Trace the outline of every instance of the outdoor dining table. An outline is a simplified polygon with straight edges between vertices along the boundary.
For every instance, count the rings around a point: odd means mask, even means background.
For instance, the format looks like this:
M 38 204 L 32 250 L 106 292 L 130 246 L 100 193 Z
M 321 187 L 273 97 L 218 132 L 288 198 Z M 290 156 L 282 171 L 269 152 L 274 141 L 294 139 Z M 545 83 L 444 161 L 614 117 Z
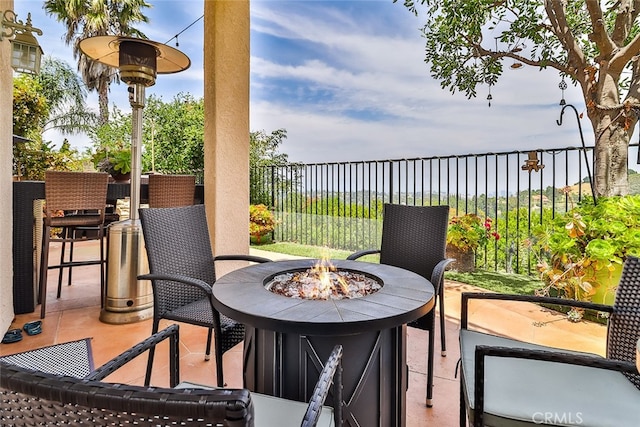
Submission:
M 245 324 L 243 375 L 244 387 L 253 391 L 294 400 L 307 401 L 321 369 L 321 361 L 327 357 L 334 345 L 343 345 L 343 410 L 345 425 L 378 426 L 406 426 L 406 393 L 408 382 L 406 324 L 427 314 L 434 307 L 434 288 L 429 281 L 410 271 L 386 265 L 354 261 L 330 260 L 339 269 L 357 272 L 378 279 L 383 285 L 379 291 L 359 298 L 335 300 L 316 300 L 292 298 L 271 292 L 264 287 L 274 276 L 284 272 L 303 271 L 314 265 L 317 259 L 287 260 L 253 265 L 233 271 L 218 279 L 213 288 L 214 305 L 222 314 Z M 335 406 L 330 395 L 326 404 Z

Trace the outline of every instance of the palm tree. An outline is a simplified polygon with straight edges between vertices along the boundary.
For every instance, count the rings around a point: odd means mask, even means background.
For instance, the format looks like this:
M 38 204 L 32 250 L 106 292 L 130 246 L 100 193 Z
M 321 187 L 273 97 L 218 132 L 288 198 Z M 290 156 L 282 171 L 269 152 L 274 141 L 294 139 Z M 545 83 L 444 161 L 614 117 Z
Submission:
M 86 104 L 86 89 L 78 75 L 68 63 L 59 59 L 48 56 L 44 58 L 40 73 L 36 78 L 40 85 L 41 92 L 47 100 L 48 116 L 44 122 L 41 132 L 51 129 L 56 129 L 64 134 L 74 134 L 82 132 L 87 132 L 94 127 L 97 122 L 98 117 L 96 113 L 88 108 Z
M 99 100 L 99 123 L 104 124 L 108 122 L 109 115 L 108 104 L 108 91 L 110 83 L 118 80 L 117 73 L 115 69 L 91 60 L 79 50 L 79 42 L 85 38 L 104 35 L 127 36 L 146 38 L 143 33 L 131 26 L 136 23 L 147 23 L 149 18 L 142 13 L 142 9 L 151 6 L 144 0 L 45 0 L 44 5 L 44 10 L 67 27 L 65 41 L 67 45 L 73 43 L 73 50 L 74 58 L 78 60 L 78 68 L 88 89 L 97 91 Z

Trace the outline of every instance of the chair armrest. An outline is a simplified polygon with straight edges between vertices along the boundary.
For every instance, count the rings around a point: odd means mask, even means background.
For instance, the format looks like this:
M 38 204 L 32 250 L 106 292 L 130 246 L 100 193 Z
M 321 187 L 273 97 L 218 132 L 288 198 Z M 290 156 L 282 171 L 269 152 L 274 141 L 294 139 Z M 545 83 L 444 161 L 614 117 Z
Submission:
M 542 304 L 552 304 L 571 307 L 590 309 L 603 312 L 613 313 L 613 306 L 588 302 L 553 297 L 549 297 L 529 295 L 503 294 L 497 293 L 472 293 L 464 292 L 462 295 L 461 318 L 461 328 L 467 329 L 468 325 L 468 304 L 470 299 L 498 300 L 509 301 L 518 301 Z
M 199 279 L 193 278 L 187 276 L 170 274 L 146 274 L 137 276 L 137 280 L 160 280 L 180 282 L 188 285 L 196 287 L 201 289 L 210 295 L 212 294 L 211 285 Z
M 251 255 L 221 255 L 213 257 L 214 262 L 217 261 L 233 260 L 240 261 L 248 261 L 258 263 L 262 263 L 271 262 L 272 260 L 267 258 Z
M 378 254 L 380 253 L 380 249 L 370 249 L 368 250 L 364 250 L 356 252 L 350 255 L 345 259 L 348 260 L 355 260 L 363 256 L 368 255 L 374 254 Z
M 456 260 L 452 258 L 448 258 L 440 261 L 434 268 L 432 272 L 431 278 L 431 282 L 435 289 L 435 292 L 438 293 L 443 279 L 445 270 L 447 266 Z
M 174 324 L 152 335 L 148 338 L 125 351 L 104 364 L 85 377 L 86 380 L 95 380 L 100 381 L 141 354 L 154 347 L 165 339 L 169 339 L 170 353 L 169 365 L 170 373 L 170 387 L 175 387 L 179 382 L 179 325 Z
M 334 416 L 335 426 L 342 426 L 342 366 L 341 361 L 343 349 L 341 345 L 336 345 L 333 349 L 319 377 L 311 397 L 304 417 L 301 426 L 306 427 L 316 426 L 322 408 L 328 395 L 331 384 L 333 383 Z
M 485 366 L 485 359 L 488 357 L 500 357 L 526 359 L 568 364 L 583 366 L 593 368 L 617 371 L 622 373 L 639 375 L 638 370 L 634 363 L 581 354 L 542 350 L 493 346 L 478 345 L 475 350 L 474 407 L 474 426 L 483 426 L 484 400 Z

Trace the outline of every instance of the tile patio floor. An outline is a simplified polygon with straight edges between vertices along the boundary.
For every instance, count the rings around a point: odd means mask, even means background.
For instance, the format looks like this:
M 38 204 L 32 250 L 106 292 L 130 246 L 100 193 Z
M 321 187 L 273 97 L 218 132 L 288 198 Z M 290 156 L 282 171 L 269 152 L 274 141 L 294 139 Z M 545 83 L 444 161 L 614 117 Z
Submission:
M 56 301 L 57 271 L 50 271 L 48 286 L 47 311 L 42 334 L 34 336 L 24 335 L 22 342 L 0 345 L 0 356 L 53 344 L 92 336 L 95 362 L 98 366 L 150 335 L 151 319 L 131 324 L 111 325 L 99 321 L 100 298 L 97 266 L 74 268 L 72 287 L 63 285 L 62 296 Z M 436 334 L 434 405 L 431 409 L 425 406 L 427 332 L 408 328 L 408 348 L 409 382 L 407 410 L 407 427 L 433 426 L 446 427 L 458 425 L 459 403 L 459 384 L 454 375 L 459 354 L 457 341 L 458 335 L 461 292 L 478 290 L 468 285 L 447 281 L 445 287 L 447 357 L 440 357 L 439 328 Z M 490 302 L 475 304 L 470 318 L 484 329 L 495 333 L 549 345 L 604 354 L 606 331 L 604 326 L 586 322 L 570 323 L 563 316 L 530 304 Z M 215 385 L 215 359 L 205 362 L 203 358 L 207 329 L 184 324 L 180 328 L 181 380 Z M 229 387 L 242 387 L 242 346 L 238 346 L 224 354 L 225 379 Z M 142 384 L 147 359 L 143 356 L 109 377 L 108 381 Z M 164 368 L 168 352 L 162 346 L 157 353 L 152 384 L 160 386 L 168 386 L 168 374 Z M 39 318 L 39 305 L 34 313 L 18 315 L 10 327 L 19 329 L 25 322 Z M 84 247 L 77 246 L 76 255 L 79 260 L 83 251 L 98 251 L 94 243 L 89 243 Z M 252 250 L 253 254 L 274 258 L 277 254 Z M 49 259 L 57 260 L 53 252 Z M 162 322 L 161 328 L 169 323 Z

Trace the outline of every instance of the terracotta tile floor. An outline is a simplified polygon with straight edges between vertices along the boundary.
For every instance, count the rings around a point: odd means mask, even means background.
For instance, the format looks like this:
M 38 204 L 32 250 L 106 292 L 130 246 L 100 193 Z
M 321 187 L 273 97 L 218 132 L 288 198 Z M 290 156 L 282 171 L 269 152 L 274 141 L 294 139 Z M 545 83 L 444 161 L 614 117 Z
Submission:
M 74 268 L 72 287 L 63 285 L 62 296 L 56 301 L 57 274 L 53 269 L 49 274 L 47 311 L 42 334 L 35 336 L 26 336 L 18 343 L 0 344 L 0 356 L 53 344 L 92 336 L 95 364 L 99 366 L 122 351 L 147 337 L 151 329 L 151 321 L 147 320 L 131 324 L 113 325 L 103 323 L 99 320 L 100 304 L 99 283 L 96 266 Z M 439 350 L 440 332 L 436 332 L 434 407 L 425 408 L 427 332 L 408 328 L 408 364 L 410 369 L 407 410 L 407 427 L 430 426 L 458 426 L 459 402 L 459 385 L 454 373 L 459 354 L 457 342 L 460 307 L 460 292 L 478 290 L 465 284 L 447 281 L 445 297 L 447 357 L 441 357 Z M 533 305 L 491 302 L 474 305 L 470 315 L 475 324 L 481 324 L 484 329 L 500 334 L 552 345 L 604 354 L 606 328 L 592 323 L 570 323 L 562 316 Z M 181 380 L 214 384 L 215 360 L 205 362 L 203 358 L 207 329 L 184 324 L 180 327 Z M 242 349 L 240 345 L 224 354 L 225 380 L 230 387 L 242 387 Z M 142 384 L 146 357 L 142 356 L 110 377 L 109 381 Z M 168 386 L 168 375 L 166 369 L 167 347 L 161 347 L 157 353 L 152 384 L 160 386 Z M 17 315 L 11 327 L 21 327 L 25 322 L 39 318 L 39 305 L 35 313 Z M 89 245 L 85 248 L 78 248 L 75 254 L 98 249 Z M 260 252 L 261 256 L 274 257 L 272 253 Z M 57 259 L 53 252 L 50 259 Z

